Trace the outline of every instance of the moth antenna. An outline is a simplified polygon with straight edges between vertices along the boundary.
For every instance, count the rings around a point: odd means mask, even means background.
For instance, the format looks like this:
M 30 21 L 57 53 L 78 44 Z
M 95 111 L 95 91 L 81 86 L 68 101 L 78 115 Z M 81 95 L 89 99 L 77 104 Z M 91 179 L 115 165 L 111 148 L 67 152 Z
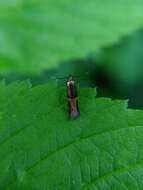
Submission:
M 49 78 L 55 80 L 61 79 L 59 80 L 62 80 L 72 78 L 72 79 L 75 78 L 80 78 L 85 77 L 86 74 L 86 76 L 89 75 L 89 72 L 85 72 L 85 75 L 75 75 L 69 74 L 68 76 L 64 77 L 57 77 L 53 76 Z

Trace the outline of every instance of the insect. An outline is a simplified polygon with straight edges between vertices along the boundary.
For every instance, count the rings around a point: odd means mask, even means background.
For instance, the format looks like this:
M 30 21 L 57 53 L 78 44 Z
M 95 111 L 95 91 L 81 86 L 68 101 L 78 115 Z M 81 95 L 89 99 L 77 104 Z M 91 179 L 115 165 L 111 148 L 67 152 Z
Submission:
M 69 77 L 58 78 L 56 77 L 52 77 L 52 79 L 67 79 L 66 86 L 67 84 L 67 96 L 68 102 L 69 112 L 69 116 L 71 119 L 75 119 L 79 117 L 80 116 L 80 112 L 79 108 L 78 99 L 77 89 L 76 87 L 75 80 L 74 80 L 72 75 L 69 75 Z M 85 76 L 74 76 L 74 78 L 80 78 Z M 86 74 L 88 74 L 87 72 Z
M 67 81 L 67 94 L 69 109 L 69 115 L 71 119 L 75 119 L 80 116 L 78 101 L 77 90 L 75 83 L 75 82 L 72 76 L 69 76 L 68 80 Z

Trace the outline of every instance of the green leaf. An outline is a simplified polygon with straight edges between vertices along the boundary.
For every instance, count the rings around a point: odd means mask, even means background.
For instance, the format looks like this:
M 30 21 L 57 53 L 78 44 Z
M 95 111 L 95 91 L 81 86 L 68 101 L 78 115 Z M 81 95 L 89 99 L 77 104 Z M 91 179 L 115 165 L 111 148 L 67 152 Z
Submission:
M 26 73 L 38 73 L 46 69 L 55 67 L 61 62 L 85 57 L 89 54 L 104 46 L 115 43 L 123 36 L 127 35 L 136 30 L 140 29 L 143 25 L 143 4 L 142 0 L 122 0 L 118 1 L 110 0 L 106 1 L 106 0 L 101 1 L 97 0 L 69 0 L 71 1 L 62 0 L 58 1 L 52 0 L 0 0 L 0 40 L 1 44 L 0 49 L 0 73 L 14 72 L 16 71 Z
M 86 190 L 131 189 L 143 189 L 143 111 L 140 111 L 127 109 L 127 101 L 113 100 L 106 98 L 95 98 L 95 89 L 79 89 L 79 101 L 81 116 L 76 120 L 69 120 L 68 117 L 66 92 L 65 88 L 61 88 L 53 84 L 39 86 L 32 88 L 29 82 L 23 82 L 21 83 L 13 83 L 7 86 L 3 82 L 0 86 L 0 177 L 0 189 L 5 190 L 46 190 L 65 190 Z

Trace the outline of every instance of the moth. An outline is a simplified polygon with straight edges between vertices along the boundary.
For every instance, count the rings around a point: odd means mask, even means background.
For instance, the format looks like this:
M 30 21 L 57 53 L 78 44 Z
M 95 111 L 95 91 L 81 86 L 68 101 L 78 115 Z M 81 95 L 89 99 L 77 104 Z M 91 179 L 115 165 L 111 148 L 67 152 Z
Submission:
M 69 76 L 68 80 L 67 81 L 67 95 L 68 101 L 69 111 L 69 115 L 71 119 L 75 119 L 79 117 L 80 115 L 79 107 L 78 102 L 77 90 L 76 86 L 75 81 L 72 76 Z
M 80 115 L 80 113 L 78 101 L 78 96 L 77 89 L 76 85 L 75 80 L 74 80 L 72 75 L 69 75 L 69 77 L 61 77 L 63 78 L 59 77 L 61 78 L 57 77 L 59 78 L 55 77 L 52 77 L 52 79 L 67 79 L 66 83 L 67 87 L 67 96 L 68 104 L 69 112 L 69 116 L 71 119 L 75 119 L 79 117 Z M 77 78 L 86 77 L 83 75 L 79 76 L 74 76 L 74 78 Z M 85 74 L 88 75 L 88 72 Z

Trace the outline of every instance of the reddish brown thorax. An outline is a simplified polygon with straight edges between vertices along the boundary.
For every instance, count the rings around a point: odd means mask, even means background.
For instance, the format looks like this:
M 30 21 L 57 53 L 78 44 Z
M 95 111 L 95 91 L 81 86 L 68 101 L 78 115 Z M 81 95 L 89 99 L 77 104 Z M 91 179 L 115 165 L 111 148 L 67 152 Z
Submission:
M 75 118 L 79 117 L 80 114 L 79 109 L 78 102 L 77 91 L 75 83 L 75 81 L 74 81 L 72 76 L 70 76 L 67 82 L 67 94 L 68 98 L 69 110 L 69 114 L 71 119 L 75 119 Z

